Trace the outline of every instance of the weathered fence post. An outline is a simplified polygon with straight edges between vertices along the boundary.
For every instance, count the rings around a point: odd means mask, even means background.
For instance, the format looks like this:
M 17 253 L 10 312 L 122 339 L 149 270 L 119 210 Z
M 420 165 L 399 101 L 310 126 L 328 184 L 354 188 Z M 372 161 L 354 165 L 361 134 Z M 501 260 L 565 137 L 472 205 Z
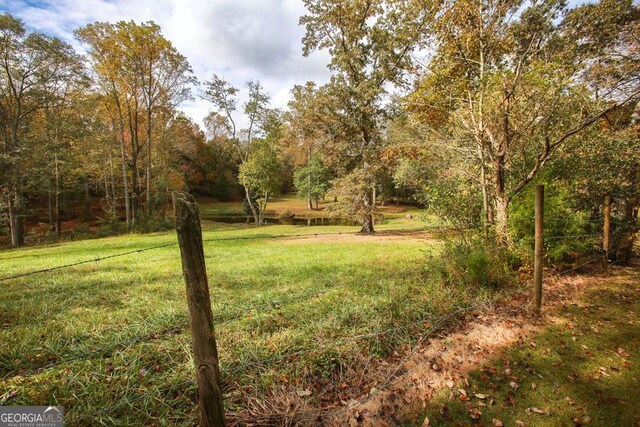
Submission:
M 198 400 L 200 415 L 200 425 L 204 427 L 223 427 L 225 423 L 218 358 L 205 262 L 198 206 L 193 197 L 186 193 L 172 192 L 177 235 L 180 248 L 190 316 L 190 323 L 198 388 Z
M 534 308 L 536 313 L 540 313 L 542 298 L 543 266 L 543 255 L 543 228 L 544 206 L 544 185 L 537 185 L 535 193 L 535 238 L 534 261 Z
M 604 209 L 603 249 L 603 267 L 606 274 L 608 271 L 609 258 L 610 242 L 610 232 L 611 210 L 612 199 L 610 195 L 605 196 Z

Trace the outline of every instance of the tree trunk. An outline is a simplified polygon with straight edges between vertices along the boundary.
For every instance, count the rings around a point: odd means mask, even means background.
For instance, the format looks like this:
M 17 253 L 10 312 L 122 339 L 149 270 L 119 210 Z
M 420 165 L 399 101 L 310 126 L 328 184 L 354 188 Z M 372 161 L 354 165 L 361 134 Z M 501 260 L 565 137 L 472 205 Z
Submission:
M 246 198 L 248 204 L 251 210 L 252 214 L 254 218 L 255 224 L 257 226 L 261 225 L 259 215 L 252 201 L 250 196 L 249 189 L 245 186 L 244 186 Z
M 372 202 L 374 206 L 376 205 L 377 201 L 377 185 L 374 184 L 372 191 Z
M 504 165 L 505 159 L 504 155 L 498 155 L 495 162 L 495 221 L 497 242 L 502 245 L 505 246 L 509 244 L 508 227 L 508 218 L 509 214 L 508 210 L 510 201 L 505 191 L 504 170 Z
M 113 167 L 113 164 L 112 155 L 110 151 L 109 156 L 110 179 L 111 193 L 112 197 L 111 202 L 111 213 L 115 218 L 116 212 L 116 200 L 115 183 Z
M 20 202 L 21 204 L 20 196 L 19 192 L 15 183 L 14 182 L 14 186 L 13 215 L 13 222 L 14 226 L 11 230 L 12 236 L 12 245 L 15 247 L 20 247 L 24 245 L 24 228 L 23 219 L 20 211 L 21 209 Z
M 7 204 L 9 219 L 10 232 L 11 236 L 11 243 L 13 247 L 18 247 L 17 243 L 16 226 L 17 226 L 16 221 L 16 213 L 13 201 L 13 195 L 9 193 Z
M 624 211 L 624 219 L 629 232 L 623 250 L 622 262 L 626 265 L 630 263 L 638 229 L 637 225 L 638 221 L 639 199 L 639 190 L 638 185 L 640 164 L 636 163 L 633 166 L 630 177 L 630 182 L 632 183 L 631 194 L 625 202 Z
M 375 232 L 374 227 L 373 214 L 369 210 L 371 207 L 372 203 L 370 199 L 371 195 L 369 192 L 365 192 L 368 193 L 364 195 L 363 201 L 365 213 L 362 218 L 362 227 L 359 233 L 367 234 L 371 234 Z
M 52 194 L 51 190 L 48 190 L 47 195 L 48 193 L 48 214 L 49 220 L 50 232 L 54 232 L 55 230 L 54 216 L 53 207 Z
M 60 173 L 58 163 L 58 159 L 57 154 L 54 155 L 55 169 L 55 206 L 56 228 L 56 235 L 59 240 L 61 236 L 61 205 L 60 194 L 61 190 L 60 179 Z
M 84 188 L 84 208 L 83 219 L 85 222 L 90 220 L 91 215 L 90 214 L 91 202 L 90 198 L 89 183 L 88 177 L 85 177 Z
M 150 216 L 153 210 L 151 194 L 151 166 L 152 156 L 151 149 L 152 145 L 151 124 L 151 109 L 149 106 L 147 113 L 147 154 L 146 187 L 147 212 Z
M 122 165 L 122 175 L 124 196 L 125 208 L 125 214 L 127 230 L 129 233 L 132 229 L 131 218 L 131 207 L 127 173 L 127 164 L 124 129 L 124 120 L 118 99 L 116 98 L 116 102 L 118 109 L 118 114 L 120 130 L 120 142 Z M 114 124 L 114 133 L 115 131 L 115 122 Z
M 18 214 L 15 221 L 16 225 L 16 234 L 15 241 L 17 242 L 16 247 L 20 247 L 25 245 L 25 239 L 24 235 L 25 233 L 24 229 L 24 225 L 22 216 L 18 213 Z
M 362 222 L 362 226 L 360 232 L 360 233 L 367 234 L 371 234 L 375 232 L 374 227 L 373 220 L 373 216 L 370 214 L 368 214 L 363 217 Z

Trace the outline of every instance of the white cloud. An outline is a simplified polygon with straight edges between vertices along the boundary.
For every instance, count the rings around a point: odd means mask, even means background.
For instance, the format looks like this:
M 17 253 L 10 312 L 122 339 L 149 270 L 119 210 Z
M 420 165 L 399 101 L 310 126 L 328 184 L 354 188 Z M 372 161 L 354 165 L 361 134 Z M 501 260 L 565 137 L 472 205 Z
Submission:
M 73 37 L 73 30 L 96 21 L 106 21 L 133 20 L 137 22 L 153 20 L 161 26 L 164 34 L 188 59 L 200 81 L 208 80 L 214 72 L 224 77 L 237 87 L 242 88 L 247 80 L 260 80 L 267 91 L 272 95 L 272 106 L 284 108 L 289 98 L 289 91 L 294 85 L 313 80 L 321 84 L 328 80 L 329 72 L 326 67 L 329 60 L 327 52 L 315 53 L 307 58 L 303 57 L 301 41 L 305 30 L 298 25 L 298 19 L 306 11 L 299 0 L 141 0 L 134 2 L 123 0 L 44 0 L 33 2 L 0 0 L 0 11 L 8 12 L 20 18 L 32 29 L 60 37 L 79 48 Z M 200 124 L 209 110 L 208 102 L 200 100 L 184 103 L 180 108 Z

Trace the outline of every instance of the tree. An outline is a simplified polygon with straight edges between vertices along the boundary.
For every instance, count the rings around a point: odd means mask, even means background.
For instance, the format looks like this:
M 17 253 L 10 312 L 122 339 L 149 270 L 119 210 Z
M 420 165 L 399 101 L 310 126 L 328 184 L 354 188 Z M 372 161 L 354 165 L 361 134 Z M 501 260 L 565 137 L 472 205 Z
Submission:
M 3 146 L 1 191 L 6 201 L 13 247 L 24 245 L 24 232 L 23 219 L 27 206 L 23 194 L 30 172 L 23 164 L 24 154 L 29 150 L 27 137 L 30 122 L 35 114 L 67 87 L 66 76 L 78 67 L 78 59 L 71 46 L 58 39 L 38 33 L 28 33 L 21 21 L 8 14 L 2 14 L 0 18 L 0 129 Z
M 315 200 L 316 204 L 316 209 L 318 209 L 318 203 L 319 199 L 324 197 L 331 187 L 331 182 L 333 175 L 330 168 L 323 163 L 319 156 L 314 156 L 308 164 L 297 169 L 294 173 L 294 184 L 298 192 L 298 197 Z
M 565 11 L 564 2 L 553 0 L 541 1 L 461 0 L 443 4 L 434 27 L 436 52 L 409 101 L 409 108 L 427 124 L 429 140 L 434 148 L 444 148 L 460 159 L 460 166 L 472 171 L 483 196 L 484 222 L 495 224 L 499 243 L 506 244 L 509 240 L 507 228 L 510 204 L 514 197 L 526 187 L 564 145 L 576 140 L 577 136 L 611 112 L 637 97 L 637 87 L 617 99 L 595 97 L 583 80 L 584 72 L 595 58 L 594 54 L 568 48 L 575 44 L 571 21 L 561 19 Z M 631 76 L 629 69 L 618 65 L 618 82 L 628 81 Z
M 256 198 L 258 214 L 258 225 L 264 225 L 264 216 L 269 198 L 279 193 L 281 185 L 280 178 L 280 163 L 276 151 L 266 143 L 261 143 L 259 147 L 250 154 L 246 162 L 241 165 L 239 169 L 239 179 L 241 183 L 247 190 L 247 194 L 256 194 Z
M 163 37 L 159 26 L 152 22 L 144 23 L 139 25 L 132 22 L 121 22 L 117 24 L 119 33 L 128 35 L 126 51 L 130 57 L 129 63 L 134 65 L 130 72 L 137 73 L 141 76 L 141 88 L 146 111 L 146 132 L 147 136 L 146 147 L 146 197 L 148 213 L 152 212 L 151 178 L 152 174 L 152 138 L 153 130 L 152 121 L 155 110 L 162 103 L 167 103 L 174 106 L 186 100 L 191 99 L 190 86 L 196 82 L 189 64 L 185 57 L 178 52 L 168 40 Z
M 323 115 L 321 125 L 325 138 L 326 152 L 332 152 L 339 173 L 343 178 L 343 193 L 348 193 L 347 186 L 352 184 L 353 197 L 359 202 L 350 205 L 360 210 L 358 216 L 362 221 L 362 232 L 373 233 L 373 214 L 375 210 L 374 189 L 376 185 L 375 180 L 383 138 L 382 124 L 384 116 L 383 99 L 389 85 L 403 83 L 404 72 L 412 67 L 411 53 L 419 44 L 431 18 L 431 11 L 424 2 L 409 2 L 401 0 L 358 0 L 354 1 L 340 0 L 327 1 L 315 0 L 304 0 L 308 13 L 299 20 L 306 26 L 306 33 L 303 39 L 303 53 L 308 56 L 313 50 L 327 49 L 331 56 L 329 67 L 334 73 L 329 84 L 319 91 Z
M 288 110 L 285 116 L 287 124 L 286 131 L 282 139 L 283 151 L 292 161 L 294 168 L 310 164 L 312 158 L 316 157 L 321 161 L 319 150 L 321 143 L 322 133 L 318 125 L 321 115 L 316 107 L 320 106 L 316 103 L 317 91 L 315 83 L 308 82 L 303 86 L 295 85 L 291 92 L 292 99 L 288 103 Z M 307 200 L 308 209 L 313 209 L 311 191 L 311 182 L 304 185 L 307 192 L 305 196 Z M 294 175 L 294 186 L 299 189 L 303 188 L 295 183 Z M 311 176 L 306 176 L 308 182 Z
M 163 130 L 154 128 L 154 118 L 162 116 L 164 111 L 172 110 L 179 103 L 190 98 L 190 85 L 196 82 L 187 60 L 163 36 L 159 26 L 152 22 L 142 23 L 120 21 L 115 24 L 97 22 L 75 31 L 76 37 L 88 46 L 89 55 L 100 91 L 107 96 L 106 100 L 114 126 L 119 135 L 123 165 L 122 173 L 124 186 L 127 223 L 129 228 L 136 223 L 142 203 L 141 169 L 140 164 L 144 159 L 144 187 L 146 195 L 146 209 L 149 214 L 153 211 L 152 183 L 153 169 L 153 133 Z M 132 196 L 128 193 L 131 182 Z
M 211 80 L 205 82 L 205 89 L 201 96 L 205 100 L 211 102 L 216 109 L 217 121 L 223 123 L 239 154 L 241 165 L 247 163 L 254 148 L 253 143 L 254 139 L 262 135 L 268 110 L 269 96 L 264 91 L 260 82 L 250 81 L 245 84 L 248 91 L 248 99 L 243 105 L 243 111 L 248 124 L 247 128 L 243 129 L 238 132 L 235 120 L 233 116 L 237 108 L 237 96 L 238 90 L 225 80 L 217 75 L 213 75 Z M 258 188 L 252 180 L 245 180 L 239 179 L 245 190 L 245 200 L 251 211 L 256 225 L 262 225 L 262 214 L 254 203 L 255 196 L 251 191 Z M 242 184 L 244 182 L 252 182 L 252 187 Z

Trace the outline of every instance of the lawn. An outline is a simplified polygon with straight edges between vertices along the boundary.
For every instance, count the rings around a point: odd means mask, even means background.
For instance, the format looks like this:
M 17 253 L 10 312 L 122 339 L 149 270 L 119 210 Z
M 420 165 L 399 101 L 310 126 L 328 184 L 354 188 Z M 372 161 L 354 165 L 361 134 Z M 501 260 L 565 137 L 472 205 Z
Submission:
M 259 411 L 275 410 L 280 397 L 294 391 L 311 406 L 320 407 L 336 397 L 335 384 L 346 384 L 344 392 L 358 393 L 368 380 L 363 367 L 384 359 L 417 336 L 424 322 L 490 297 L 485 291 L 444 288 L 420 266 L 426 255 L 438 251 L 439 239 L 431 233 L 419 231 L 425 223 L 402 217 L 379 223 L 377 236 L 315 235 L 329 233 L 353 233 L 358 227 L 302 227 L 279 225 L 258 228 L 235 224 L 203 223 L 203 235 L 227 409 L 231 415 L 264 405 Z M 185 294 L 177 245 L 171 246 L 1 282 L 0 309 L 0 404 L 23 405 L 64 405 L 67 425 L 162 424 L 192 425 L 197 414 Z M 176 242 L 173 232 L 89 240 L 0 252 L 0 277 Z M 309 235 L 287 238 L 280 235 Z
M 309 210 L 305 199 L 301 199 L 294 194 L 284 194 L 269 201 L 266 212 L 268 216 L 277 217 L 281 212 L 288 211 L 293 213 L 298 217 L 309 218 L 323 217 L 327 216 L 323 209 L 333 200 L 323 200 L 319 201 L 319 209 Z M 209 215 L 213 216 L 218 215 L 240 215 L 243 211 L 243 205 L 241 201 L 223 202 L 207 199 L 202 199 L 199 201 L 203 216 Z M 424 215 L 424 211 L 412 206 L 404 205 L 397 205 L 393 203 L 388 203 L 383 206 L 378 206 L 377 210 L 384 215 L 385 218 L 400 218 L 404 217 L 408 214 L 417 215 Z

